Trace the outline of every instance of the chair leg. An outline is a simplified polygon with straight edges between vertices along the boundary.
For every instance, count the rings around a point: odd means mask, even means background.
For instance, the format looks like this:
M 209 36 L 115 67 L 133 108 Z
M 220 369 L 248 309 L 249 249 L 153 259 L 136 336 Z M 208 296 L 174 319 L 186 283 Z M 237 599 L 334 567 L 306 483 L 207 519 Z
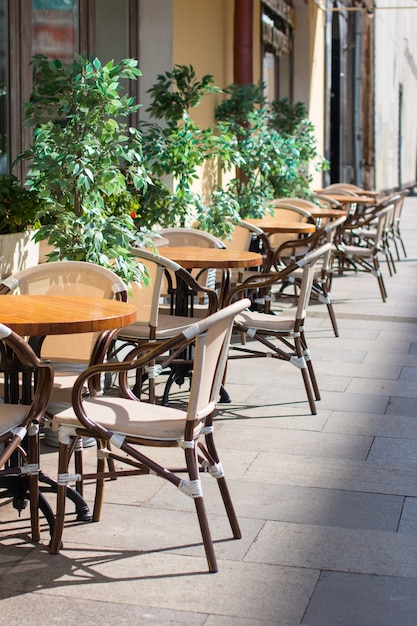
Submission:
M 212 539 L 209 527 L 203 496 L 202 495 L 194 498 L 194 502 L 198 518 L 207 560 L 209 571 L 212 573 L 218 572 L 218 568 Z M 201 479 L 200 478 L 197 462 L 196 448 L 187 448 L 185 451 L 185 455 L 188 472 L 190 480 L 192 481 Z
M 78 437 L 75 443 L 74 454 L 74 461 L 75 473 L 81 475 L 83 474 L 83 447 L 82 438 Z M 84 492 L 83 487 L 83 481 L 81 480 L 76 482 L 76 489 L 82 498 Z
M 50 546 L 50 550 L 51 554 L 58 554 L 61 548 L 63 530 L 64 526 L 65 516 L 66 490 L 66 484 L 60 484 L 61 481 L 58 480 L 57 491 L 57 498 L 55 523 Z M 58 476 L 68 472 L 69 458 L 68 449 L 68 445 L 59 441 L 59 447 L 58 470 Z
M 301 335 L 301 343 L 303 348 L 303 352 L 305 359 L 312 387 L 314 393 L 314 397 L 317 401 L 321 399 L 321 396 L 313 366 L 311 356 L 305 339 L 304 332 Z
M 32 540 L 36 542 L 40 541 L 39 501 L 39 489 L 38 474 L 36 470 L 34 473 L 29 475 L 30 512 Z M 37 468 L 39 467 L 40 458 L 39 453 L 39 424 L 33 424 L 28 430 L 28 457 L 29 463 Z
M 100 520 L 104 495 L 104 478 L 96 478 L 96 486 L 92 520 L 93 522 L 97 522 Z M 106 460 L 104 455 L 100 455 L 100 450 L 106 449 L 106 443 L 102 440 L 97 441 L 97 474 L 101 474 L 105 472 Z M 114 460 L 109 458 L 107 461 L 109 471 L 112 471 L 111 465 L 114 469 Z
M 221 466 L 218 472 L 213 474 L 216 479 L 225 508 L 233 534 L 234 539 L 240 539 L 242 536 L 239 523 L 235 511 L 228 487 L 227 482 L 222 469 Z M 213 434 L 212 432 L 206 434 L 205 439 L 207 450 L 204 449 L 202 445 L 199 446 L 207 460 L 213 468 L 219 465 L 220 463 L 219 457 L 215 446 Z
M 321 289 L 324 301 L 325 301 L 332 326 L 333 330 L 335 336 L 338 337 L 339 335 L 338 327 L 330 294 L 327 287 L 327 283 L 328 277 L 323 277 L 321 280 Z
M 380 290 L 381 295 L 383 302 L 385 302 L 387 298 L 387 293 L 380 266 L 379 262 L 376 256 L 375 256 L 373 260 L 373 262 L 376 278 L 377 276 L 378 283 Z
M 317 411 L 313 394 L 311 387 L 310 378 L 307 367 L 302 367 L 301 371 L 306 392 L 311 412 L 312 415 L 316 415 Z
M 402 238 L 402 236 L 400 232 L 399 227 L 397 227 L 396 235 L 401 244 L 402 249 L 404 254 L 404 257 L 407 258 L 407 254 L 404 242 Z

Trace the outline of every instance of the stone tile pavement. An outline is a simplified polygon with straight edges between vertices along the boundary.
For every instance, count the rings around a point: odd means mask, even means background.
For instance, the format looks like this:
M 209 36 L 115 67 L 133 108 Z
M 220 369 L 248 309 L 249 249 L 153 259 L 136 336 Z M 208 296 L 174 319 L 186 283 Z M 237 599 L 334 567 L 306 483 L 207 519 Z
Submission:
M 409 257 L 397 263 L 397 274 L 391 278 L 384 267 L 389 300 L 382 304 L 376 279 L 368 273 L 335 277 L 332 292 L 341 335 L 335 339 L 324 305 L 312 305 L 307 321 L 308 337 L 322 395 L 317 416 L 310 415 L 299 372 L 286 363 L 266 359 L 231 361 L 226 384 L 233 403 L 221 406 L 217 422 L 217 441 L 243 532 L 243 539 L 233 542 L 214 481 L 205 476 L 203 486 L 219 563 L 219 573 L 208 574 L 192 502 L 156 477 L 126 478 L 108 483 L 102 521 L 97 524 L 77 523 L 70 506 L 62 553 L 54 557 L 47 552 L 48 532 L 44 523 L 41 546 L 28 542 L 29 525 L 26 510 L 19 519 L 9 502 L 0 499 L 0 613 L 3 623 L 18 624 L 27 619 L 34 626 L 47 623 L 80 624 L 145 624 L 199 626 L 410 626 L 417 623 L 417 234 L 417 197 L 407 198 L 401 225 Z M 43 468 L 55 475 L 56 449 L 43 446 Z M 87 487 L 87 500 L 92 495 L 92 485 Z M 174 453 L 162 451 L 161 459 Z

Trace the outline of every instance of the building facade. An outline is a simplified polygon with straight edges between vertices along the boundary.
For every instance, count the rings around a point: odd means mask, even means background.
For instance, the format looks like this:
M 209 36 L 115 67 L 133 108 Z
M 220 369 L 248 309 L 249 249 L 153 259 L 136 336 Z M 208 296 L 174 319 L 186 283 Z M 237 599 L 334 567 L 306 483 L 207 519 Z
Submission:
M 303 101 L 315 126 L 319 152 L 329 160 L 332 167 L 313 182 L 318 186 L 335 181 L 352 182 L 389 191 L 416 183 L 417 119 L 414 102 L 417 91 L 417 0 L 252 0 L 71 0 L 0 0 L 0 171 L 10 171 L 15 156 L 30 142 L 29 131 L 23 127 L 23 104 L 30 96 L 32 75 L 29 60 L 37 52 L 69 61 L 76 52 L 95 54 L 104 62 L 129 57 L 137 58 L 143 75 L 134 87 L 136 100 L 143 105 L 139 115 L 146 118 L 147 92 L 159 74 L 171 69 L 176 64 L 193 65 L 198 75 L 212 74 L 220 87 L 239 81 L 265 81 L 268 99 L 286 98 L 293 102 Z M 214 121 L 214 107 L 222 95 L 212 94 L 195 111 L 196 121 L 206 126 Z M 13 171 L 21 177 L 25 172 Z

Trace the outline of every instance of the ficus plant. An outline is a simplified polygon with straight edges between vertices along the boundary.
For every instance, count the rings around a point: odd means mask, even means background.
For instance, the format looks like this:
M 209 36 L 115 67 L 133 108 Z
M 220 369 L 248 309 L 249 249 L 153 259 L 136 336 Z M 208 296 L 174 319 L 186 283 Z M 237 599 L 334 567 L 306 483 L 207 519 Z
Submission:
M 31 191 L 23 186 L 16 176 L 7 174 L 0 174 L 0 234 L 6 234 L 22 232 L 36 225 L 38 213 L 42 208 L 42 202 L 35 191 Z
M 223 193 L 214 181 L 211 191 L 204 195 L 196 190 L 195 182 L 199 177 L 202 168 L 206 163 L 228 157 L 229 147 L 224 137 L 221 141 L 213 128 L 202 128 L 195 123 L 190 114 L 191 110 L 198 105 L 207 94 L 220 92 L 211 75 L 205 75 L 199 80 L 193 66 L 177 65 L 171 71 L 158 75 L 156 83 L 150 90 L 151 102 L 148 110 L 154 120 L 140 125 L 143 136 L 143 152 L 147 167 L 151 174 L 152 183 L 141 196 L 138 222 L 151 228 L 155 223 L 162 227 L 183 226 L 197 219 L 202 229 L 210 231 L 217 235 L 222 235 L 230 230 L 230 222 L 226 217 L 234 217 L 238 214 L 236 201 Z M 167 180 L 172 180 L 172 186 L 168 184 Z
M 43 201 L 44 207 L 38 216 L 41 224 L 36 236 L 37 241 L 45 239 L 55 249 L 49 256 L 49 260 L 81 260 L 93 262 L 113 269 L 126 282 L 145 279 L 143 273 L 130 252 L 131 243 L 146 240 L 146 232 L 137 229 L 134 221 L 138 207 L 138 193 L 146 193 L 149 178 L 143 161 L 140 131 L 124 122 L 139 106 L 123 89 L 121 79 L 136 80 L 141 74 L 135 59 L 125 59 L 116 64 L 112 61 L 103 65 L 98 58 L 80 55 L 67 67 L 59 60 L 36 54 L 31 61 L 34 68 L 34 87 L 29 100 L 25 105 L 25 123 L 33 128 L 32 146 L 18 157 L 30 161 L 27 183 Z
M 227 189 L 230 194 L 237 198 L 241 217 L 261 217 L 271 206 L 272 198 L 296 196 L 308 197 L 310 193 L 309 189 L 312 178 L 308 170 L 313 161 L 319 159 L 317 152 L 313 125 L 308 121 L 306 109 L 302 103 L 291 104 L 285 99 L 268 104 L 264 95 L 264 84 L 260 83 L 247 85 L 233 84 L 226 88 L 225 92 L 228 96 L 216 109 L 216 117 L 221 137 L 234 137 L 229 161 L 224 162 L 224 169 L 230 169 L 231 163 L 234 167 L 234 175 L 228 182 Z M 322 168 L 325 164 L 324 160 L 319 160 L 317 167 Z
M 275 171 L 271 173 L 270 182 L 274 189 L 275 197 L 302 197 L 311 198 L 312 169 L 319 171 L 328 170 L 329 164 L 318 152 L 314 126 L 308 118 L 308 111 L 303 102 L 290 103 L 286 97 L 272 102 L 270 106 L 270 126 L 280 134 L 284 141 L 284 145 L 288 145 L 288 155 L 285 161 L 285 166 L 281 172 Z

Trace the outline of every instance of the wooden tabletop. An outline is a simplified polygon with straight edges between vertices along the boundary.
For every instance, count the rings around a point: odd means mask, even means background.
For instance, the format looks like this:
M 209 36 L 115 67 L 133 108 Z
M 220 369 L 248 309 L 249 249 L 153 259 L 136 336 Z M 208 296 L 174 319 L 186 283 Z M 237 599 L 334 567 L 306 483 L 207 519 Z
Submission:
M 321 193 L 317 195 L 324 197 L 329 197 L 337 201 L 341 204 L 374 204 L 376 200 L 375 197 L 368 196 L 362 195 L 347 195 L 339 193 L 334 193 L 330 191 L 325 192 L 327 193 Z
M 4 324 L 20 335 L 39 336 L 78 333 L 109 330 L 122 327 L 135 322 L 137 315 L 136 307 L 130 304 L 114 300 L 99 298 L 60 296 L 2 295 L 0 299 L 0 322 Z
M 328 207 L 315 207 L 308 210 L 315 219 L 327 218 L 332 219 L 336 219 L 340 217 L 348 215 L 348 211 L 344 209 L 340 209 Z
M 306 234 L 315 232 L 317 225 L 303 222 L 284 222 L 281 217 L 266 215 L 259 219 L 246 219 L 245 221 L 260 228 L 267 233 L 277 233 L 300 234 Z
M 161 255 L 179 264 L 188 269 L 192 268 L 199 269 L 209 268 L 220 269 L 227 269 L 254 267 L 262 265 L 263 260 L 262 255 L 254 252 L 214 248 L 204 248 L 193 246 L 181 246 L 175 247 L 167 246 L 160 249 Z
M 376 198 L 380 195 L 380 192 L 375 190 L 364 190 L 366 189 L 360 190 L 352 190 L 356 195 L 363 196 L 368 196 Z M 315 190 L 314 194 L 315 193 L 322 195 L 328 195 L 333 194 L 333 192 L 337 194 L 338 192 L 335 188 L 334 190 L 328 189 L 321 189 L 319 190 Z

